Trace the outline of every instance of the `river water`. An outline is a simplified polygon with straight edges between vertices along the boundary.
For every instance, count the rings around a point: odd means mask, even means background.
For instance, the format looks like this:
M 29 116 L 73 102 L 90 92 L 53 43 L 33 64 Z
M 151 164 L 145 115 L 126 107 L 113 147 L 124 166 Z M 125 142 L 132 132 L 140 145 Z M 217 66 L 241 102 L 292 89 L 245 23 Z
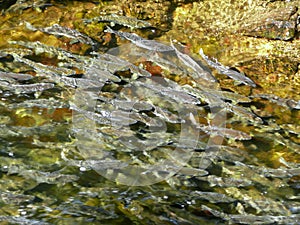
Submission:
M 28 1 L 13 5 L 1 15 L 0 32 L 0 200 L 0 224 L 217 224 L 300 224 L 299 188 L 300 162 L 300 103 L 297 67 L 299 63 L 291 55 L 290 62 L 283 57 L 264 59 L 259 48 L 258 66 L 253 55 L 245 57 L 249 47 L 240 46 L 241 57 L 232 62 L 237 50 L 227 43 L 236 43 L 237 36 L 221 34 L 204 38 L 202 44 L 192 45 L 196 40 L 181 33 L 177 16 L 189 8 L 196 9 L 198 3 L 153 3 L 146 13 L 148 20 L 139 17 L 138 7 L 126 8 L 126 2 L 116 6 L 111 2 L 90 3 L 86 2 L 71 2 L 67 4 Z M 293 41 L 264 39 L 258 38 L 262 46 L 291 46 L 298 41 L 296 36 Z M 260 70 L 267 63 L 280 65 L 277 72 L 270 69 Z M 185 23 L 193 28 L 193 22 L 186 18 Z M 117 13 L 120 7 L 126 16 Z M 249 42 L 255 40 L 259 37 L 250 37 Z M 241 35 L 241 43 L 246 41 Z

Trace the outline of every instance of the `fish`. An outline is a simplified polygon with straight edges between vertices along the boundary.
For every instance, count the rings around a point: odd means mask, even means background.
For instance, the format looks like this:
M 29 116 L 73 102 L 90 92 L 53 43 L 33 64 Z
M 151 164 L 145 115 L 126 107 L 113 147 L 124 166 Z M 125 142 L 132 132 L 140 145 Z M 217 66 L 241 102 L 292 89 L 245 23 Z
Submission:
M 80 59 L 84 59 L 82 56 L 76 55 L 70 52 L 64 50 L 60 48 L 58 48 L 51 46 L 46 45 L 38 41 L 34 42 L 18 41 L 9 41 L 10 44 L 18 45 L 23 46 L 29 49 L 33 49 L 34 50 L 36 55 L 38 55 L 42 53 L 46 53 L 46 54 L 50 55 L 50 57 L 54 56 L 58 58 L 60 60 L 65 60 L 69 62 L 74 62 L 74 60 L 80 61 L 78 60 Z
M 18 215 L 19 216 L 0 216 L 0 222 L 3 221 L 5 223 L 15 224 L 30 225 L 38 225 L 36 224 L 43 225 L 51 225 L 51 223 L 48 223 L 41 220 L 37 220 L 31 219 L 26 218 L 26 216 L 22 216 Z
M 130 41 L 137 46 L 145 49 L 157 52 L 171 52 L 175 50 L 170 46 L 163 44 L 154 40 L 148 40 L 141 37 L 134 33 L 123 32 L 114 30 L 109 27 L 106 28 L 105 32 L 112 33 L 122 38 L 126 39 Z
M 129 149 L 132 151 L 137 152 L 145 152 L 150 151 L 158 147 L 159 146 L 163 146 L 167 144 L 167 141 L 166 141 L 162 139 L 146 139 L 142 140 L 134 136 L 122 136 L 122 135 L 118 137 L 118 139 L 122 145 L 124 145 Z
M 79 107 L 71 101 L 70 105 L 70 109 L 77 111 L 78 114 L 81 114 L 90 119 L 98 123 L 98 124 L 109 125 L 114 124 L 127 126 L 133 124 L 134 124 L 138 121 L 130 117 L 130 113 L 119 110 L 112 110 L 106 109 L 108 110 L 102 109 L 96 111 L 98 112 L 94 112 L 83 109 Z
M 32 84 L 28 84 L 16 85 L 12 85 L 11 84 L 10 89 L 17 93 L 28 93 L 37 92 L 41 92 L 48 89 L 54 88 L 55 85 L 52 83 L 36 83 Z
M 104 82 L 103 81 L 99 79 L 99 80 L 86 79 L 80 78 L 75 78 L 63 76 L 59 77 L 57 75 L 56 80 L 57 82 L 62 83 L 67 86 L 73 87 L 76 88 L 81 88 L 83 91 L 83 89 L 96 88 L 100 89 L 104 86 Z
M 125 60 L 111 54 L 106 53 L 102 54 L 96 53 L 97 52 L 92 52 L 91 54 L 96 56 L 96 58 L 91 59 L 89 64 L 88 67 L 94 66 L 99 68 L 98 69 L 109 71 L 112 74 L 118 71 L 122 71 L 129 70 L 133 73 L 139 75 L 137 76 L 146 77 L 151 77 L 151 73 Z
M 263 120 L 258 116 L 246 108 L 235 105 L 228 102 L 222 102 L 222 103 L 217 105 L 211 104 L 210 107 L 215 107 L 213 106 L 220 107 L 225 111 L 230 112 L 242 118 L 254 123 L 263 124 Z
M 300 110 L 300 100 L 297 101 L 293 100 L 289 100 L 287 103 L 289 106 L 290 107 L 293 109 L 295 109 Z
M 208 88 L 204 86 L 197 83 L 194 83 L 193 87 L 197 88 L 206 93 L 212 94 L 220 99 L 225 100 L 230 100 L 231 102 L 238 103 L 250 103 L 252 100 L 248 97 L 237 93 L 231 92 L 225 90 L 221 90 L 220 87 L 216 86 L 214 87 L 216 88 Z
M 146 59 L 154 64 L 158 66 L 163 70 L 170 74 L 175 74 L 183 76 L 187 76 L 192 72 L 194 73 L 194 71 L 189 71 L 186 69 L 184 65 L 182 65 L 174 53 L 175 52 L 165 52 L 167 53 L 159 52 L 147 51 L 144 49 L 140 48 L 132 43 L 121 45 L 114 49 L 113 49 L 108 52 L 112 52 L 113 55 L 119 54 L 123 55 L 124 53 L 122 52 L 126 52 L 124 56 L 130 61 L 137 62 L 142 62 Z M 130 51 L 127 50 L 130 49 Z
M 209 201 L 211 203 L 231 203 L 237 201 L 237 200 L 228 196 L 224 194 L 213 192 L 206 192 L 198 191 L 194 191 L 189 194 L 194 199 L 203 199 Z
M 204 150 L 208 153 L 213 152 L 211 153 L 216 154 L 216 157 L 221 160 L 229 162 L 234 163 L 238 161 L 244 161 L 245 158 L 249 158 L 249 156 L 246 152 L 241 149 L 231 147 L 223 145 L 210 145 L 204 148 Z
M 264 132 L 263 135 L 264 138 L 268 138 L 269 140 L 273 140 L 275 145 L 279 145 L 286 146 L 288 149 L 297 154 L 300 154 L 300 144 L 297 143 L 292 141 L 291 140 L 286 138 L 279 132 L 272 133 L 268 133 Z
M 170 123 L 184 123 L 185 121 L 186 120 L 182 119 L 177 115 L 165 109 L 163 109 L 159 107 L 156 106 L 154 107 L 155 109 L 153 113 L 157 116 L 161 118 Z
M 101 170 L 108 169 L 120 169 L 124 168 L 128 166 L 128 163 L 122 162 L 118 160 L 92 159 L 82 160 L 78 160 L 63 158 L 69 166 L 76 166 L 82 168 L 84 168 L 85 170 L 89 170 L 93 169 L 96 170 L 103 169 Z
M 271 94 L 256 94 L 258 95 L 250 96 L 252 98 L 261 98 L 269 100 L 269 101 L 274 103 L 280 106 L 286 107 L 287 108 L 296 109 L 300 109 L 300 99 L 297 103 L 297 101 L 292 99 L 282 98 L 278 96 Z
M 151 117 L 146 114 L 142 113 L 140 114 L 133 114 L 129 116 L 133 119 L 134 119 L 139 122 L 144 123 L 144 124 L 152 129 L 159 128 L 161 128 L 165 126 L 165 122 L 159 117 Z M 148 135 L 142 134 L 142 136 L 146 136 Z M 162 137 L 162 134 L 159 136 Z
M 8 77 L 3 76 L 1 77 L 0 75 L 0 86 L 5 87 L 9 87 L 9 85 L 13 84 L 17 84 L 17 81 L 15 79 Z
M 28 59 L 24 58 L 21 57 L 16 54 L 13 54 L 13 56 L 16 61 L 24 63 L 28 65 L 34 69 L 40 76 L 44 76 L 48 78 L 52 81 L 58 84 L 62 83 L 67 86 L 76 87 L 86 87 L 85 85 L 89 83 L 89 86 L 95 86 L 96 82 L 97 84 L 96 86 L 102 87 L 103 86 L 101 82 L 93 81 L 84 80 L 79 78 L 77 78 L 67 77 L 70 75 L 75 75 L 76 71 L 66 68 L 51 66 L 45 65 L 41 63 L 38 63 Z
M 31 60 L 21 57 L 17 54 L 12 54 L 12 55 L 16 61 L 24 63 L 33 68 L 36 72 L 41 74 L 45 74 L 45 73 L 49 75 L 49 74 L 62 75 L 68 76 L 69 75 L 75 75 L 76 73 L 75 71 L 67 68 L 65 68 L 53 66 L 43 65 L 45 64 L 35 62 Z
M 60 173 L 60 171 L 50 172 L 44 172 L 36 170 L 24 170 L 19 173 L 23 177 L 35 180 L 37 183 L 41 183 L 56 184 L 61 183 L 65 184 L 66 183 L 73 182 L 79 179 L 79 178 L 77 175 L 65 174 Z
M 6 78 L 10 79 L 10 78 L 15 80 L 22 81 L 29 80 L 33 78 L 33 76 L 29 74 L 19 73 L 8 72 L 0 71 L 0 79 L 2 78 Z
M 277 216 L 269 215 L 265 215 L 259 216 L 261 215 L 248 214 L 244 214 L 240 215 L 236 214 L 228 214 L 218 210 L 216 210 L 202 204 L 201 209 L 206 213 L 210 213 L 215 217 L 220 218 L 224 220 L 229 222 L 229 224 L 296 224 L 299 222 L 300 218 L 299 214 L 285 216 L 281 215 Z
M 176 102 L 180 102 L 184 103 L 191 104 L 195 105 L 200 103 L 200 102 L 197 98 L 192 95 L 180 90 L 182 90 L 180 86 L 178 84 L 177 87 L 177 91 L 176 89 L 173 85 L 173 87 L 167 86 L 162 85 L 156 82 L 147 82 L 137 81 L 136 84 L 138 84 L 140 86 L 148 88 L 162 95 L 167 96 L 176 101 Z M 164 80 L 167 80 L 165 77 Z
M 50 1 L 44 0 L 36 0 L 32 1 L 22 0 L 18 0 L 5 11 L 10 12 L 15 12 L 24 10 L 30 8 L 32 8 L 38 11 L 42 10 L 40 8 L 48 6 L 52 6 L 52 4 L 48 2 Z M 2 4 L 4 4 L 3 2 Z
M 108 62 L 92 61 L 92 64 L 85 69 L 85 72 L 84 77 L 87 77 L 88 79 L 101 81 L 104 82 L 110 81 L 115 82 L 120 82 L 121 80 L 118 76 L 114 75 L 111 71 L 114 70 L 108 67 L 113 66 Z M 106 70 L 103 70 L 104 69 Z
M 225 188 L 232 187 L 246 187 L 254 184 L 253 183 L 251 180 L 234 178 L 230 177 L 219 177 L 214 175 L 211 175 L 197 179 L 208 182 L 211 187 L 221 187 Z
M 3 58 L 8 56 L 8 54 L 4 52 L 0 51 L 0 58 Z
M 53 98 L 44 99 L 38 98 L 40 99 L 26 100 L 20 103 L 10 103 L 12 104 L 8 105 L 8 108 L 14 109 L 23 108 L 30 108 L 34 107 L 51 109 L 64 108 L 69 108 L 69 104 L 65 102 L 60 101 Z
M 208 71 L 203 68 L 193 59 L 188 55 L 181 52 L 177 49 L 171 41 L 171 46 L 175 51 L 176 54 L 181 61 L 187 66 L 194 70 L 197 76 L 193 78 L 198 79 L 200 78 L 210 82 L 215 82 L 217 81 L 215 77 Z
M 149 22 L 145 21 L 130 17 L 117 15 L 118 14 L 112 14 L 108 15 L 102 15 L 88 19 L 83 19 L 84 23 L 88 23 L 97 22 L 107 21 L 111 23 L 111 26 L 113 26 L 116 24 L 124 26 L 126 26 L 132 29 L 136 28 L 140 29 L 141 28 L 145 28 L 152 27 L 152 26 Z
M 213 135 L 224 136 L 222 137 L 231 138 L 237 140 L 250 140 L 252 137 L 246 133 L 245 133 L 241 131 L 227 128 L 214 126 L 208 126 L 200 124 L 198 124 L 197 128 L 198 128 L 206 133 Z
M 220 97 L 210 92 L 208 92 L 201 90 L 195 88 L 189 85 L 186 84 L 182 86 L 182 87 L 186 92 L 193 96 L 195 96 L 200 99 L 202 99 L 200 100 L 207 103 L 211 106 L 212 106 L 217 103 L 223 102 L 220 98 Z
M 207 63 L 210 66 L 216 69 L 221 73 L 239 82 L 243 83 L 252 87 L 256 87 L 256 85 L 251 79 L 247 77 L 242 73 L 241 73 L 229 68 L 229 67 L 223 65 L 216 60 L 214 61 L 210 60 L 204 53 L 202 49 L 201 50 L 200 48 L 199 53 L 202 57 Z
M 37 30 L 45 33 L 54 35 L 58 36 L 62 36 L 73 39 L 77 41 L 85 44 L 92 45 L 92 46 L 96 44 L 96 42 L 94 41 L 89 37 L 76 30 L 72 29 L 68 27 L 61 26 L 58 24 L 53 24 L 52 26 L 43 28 L 39 28 L 35 27 L 28 22 L 25 22 L 25 24 L 26 28 L 33 31 L 37 31 Z
M 1 201 L 5 203 L 5 204 L 16 205 L 27 203 L 31 203 L 34 200 L 35 196 L 30 195 L 18 194 L 10 192 L 2 192 L 1 191 L 0 196 Z
M 2 49 L 1 52 L 4 54 L 8 55 L 12 55 L 16 54 L 20 56 L 21 57 L 29 55 L 32 55 L 33 54 L 32 50 L 28 49 L 20 48 L 4 48 L 6 49 Z
M 1 71 L 0 74 L 0 86 L 5 89 L 9 90 L 15 93 L 25 93 L 40 92 L 49 89 L 53 88 L 55 85 L 52 83 L 43 83 L 25 84 L 18 84 L 14 79 L 9 77 L 5 77 L 1 78 Z M 17 77 L 16 74 L 12 73 L 8 73 L 10 76 Z M 28 79 L 28 77 L 24 79 Z
M 104 83 L 107 79 L 103 80 L 99 79 L 102 78 L 106 74 L 106 78 L 109 77 L 114 80 L 119 81 L 120 81 L 120 79 L 113 75 L 107 74 L 107 72 L 105 71 L 101 71 L 103 76 L 99 76 L 98 79 L 96 79 L 92 77 L 87 79 L 83 78 L 78 78 L 68 77 L 71 75 L 75 75 L 76 73 L 75 71 L 67 68 L 62 67 L 48 66 L 41 63 L 38 63 L 28 59 L 20 57 L 14 53 L 13 57 L 14 57 L 16 61 L 22 62 L 32 67 L 40 76 L 44 76 L 48 78 L 52 81 L 58 84 L 62 84 L 68 86 L 76 88 L 76 87 L 85 88 L 92 88 L 96 87 L 101 88 L 103 87 Z M 20 85 L 19 89 L 23 89 Z M 91 73 L 93 71 L 87 71 Z M 24 85 L 23 90 L 25 87 Z
M 249 165 L 249 167 L 261 175 L 268 178 L 268 177 L 277 178 L 288 178 L 300 175 L 300 168 L 284 168 L 282 167 L 274 169 L 273 168 L 261 167 Z
M 49 135 L 49 133 L 53 132 L 57 132 L 57 130 L 61 129 L 65 129 L 65 125 L 62 124 L 60 125 L 53 126 L 53 124 L 49 125 L 44 125 L 31 127 L 13 126 L 7 126 L 4 124 L 0 124 L 0 134 L 2 138 L 7 137 L 31 137 L 34 135 Z
M 113 99 L 111 102 L 111 104 L 115 105 L 117 108 L 122 109 L 128 111 L 132 110 L 141 111 L 149 111 L 153 109 L 153 106 L 150 104 L 144 101 L 125 100 L 121 99 Z

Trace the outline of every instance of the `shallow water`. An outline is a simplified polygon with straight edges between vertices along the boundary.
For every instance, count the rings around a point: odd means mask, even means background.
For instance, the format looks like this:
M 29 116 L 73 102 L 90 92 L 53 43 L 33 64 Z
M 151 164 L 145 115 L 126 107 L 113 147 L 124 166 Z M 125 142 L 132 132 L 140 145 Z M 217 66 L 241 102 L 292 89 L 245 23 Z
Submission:
M 299 188 L 300 112 L 299 93 L 279 97 L 259 86 L 248 86 L 246 82 L 232 82 L 232 78 L 217 73 L 216 68 L 209 67 L 199 54 L 187 53 L 187 47 L 175 42 L 173 46 L 167 42 L 150 41 L 146 47 L 103 32 L 103 25 L 113 25 L 106 21 L 98 26 L 101 40 L 89 33 L 89 25 L 83 30 L 80 25 L 83 11 L 92 10 L 92 4 L 76 2 L 65 7 L 59 4 L 35 9 L 31 8 L 5 14 L 1 23 L 0 82 L 0 166 L 1 224 L 208 224 L 298 224 L 300 219 Z M 76 31 L 59 27 L 59 36 L 47 33 L 50 29 L 41 29 L 53 25 L 40 21 L 43 16 L 47 18 L 55 13 L 63 18 L 75 18 Z M 121 18 L 120 24 L 113 28 L 131 33 L 135 32 L 147 39 L 148 30 L 129 30 L 130 24 L 141 24 L 134 20 Z M 81 43 L 82 37 L 93 37 L 93 43 Z M 24 20 L 32 24 L 40 30 L 27 29 Z M 157 51 L 156 46 L 164 46 L 175 51 Z M 61 22 L 62 27 L 75 28 L 66 22 Z

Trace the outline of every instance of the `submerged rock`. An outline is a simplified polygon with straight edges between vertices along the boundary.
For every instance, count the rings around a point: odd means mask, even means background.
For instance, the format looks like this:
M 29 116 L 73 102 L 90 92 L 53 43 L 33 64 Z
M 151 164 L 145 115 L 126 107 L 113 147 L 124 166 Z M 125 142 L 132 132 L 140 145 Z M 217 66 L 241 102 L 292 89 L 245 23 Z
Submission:
M 285 41 L 290 40 L 296 37 L 299 21 L 298 6 L 286 6 L 286 7 L 275 9 L 265 13 L 260 16 L 256 21 L 253 18 L 253 22 L 247 23 L 247 25 L 239 30 L 245 35 L 270 39 L 284 40 Z

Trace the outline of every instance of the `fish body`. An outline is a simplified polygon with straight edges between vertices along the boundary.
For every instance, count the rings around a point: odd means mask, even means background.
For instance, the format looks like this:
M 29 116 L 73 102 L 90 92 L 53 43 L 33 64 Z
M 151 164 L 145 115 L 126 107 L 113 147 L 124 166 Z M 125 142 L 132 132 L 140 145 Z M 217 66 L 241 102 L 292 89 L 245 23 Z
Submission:
M 204 54 L 202 48 L 201 50 L 200 48 L 199 53 L 207 63 L 210 66 L 215 68 L 221 73 L 237 81 L 253 87 L 256 87 L 256 85 L 251 79 L 247 77 L 242 73 L 236 72 L 238 71 L 233 70 L 228 67 L 223 65 L 216 60 L 214 61 L 211 60 Z
M 130 17 L 117 15 L 115 14 L 111 14 L 109 15 L 100 15 L 100 16 L 89 19 L 84 19 L 83 21 L 86 23 L 107 21 L 111 23 L 112 26 L 116 24 L 123 25 L 121 26 L 126 26 L 133 29 L 135 28 L 139 29 L 140 28 L 145 28 L 153 26 L 149 23 L 149 22 Z
M 210 82 L 216 82 L 216 78 L 210 73 L 202 68 L 193 58 L 188 55 L 181 52 L 174 46 L 172 42 L 171 41 L 171 46 L 175 51 L 176 54 L 181 61 L 187 66 L 194 70 L 197 76 L 196 78 L 200 78 Z
M 26 22 L 26 25 L 27 29 L 34 31 L 38 30 L 42 32 L 58 36 L 62 36 L 76 40 L 76 41 L 90 45 L 95 45 L 95 42 L 89 37 L 83 34 L 78 31 L 67 27 L 61 26 L 57 24 L 53 24 L 52 26 L 43 28 L 37 28 L 30 24 L 31 23 Z
M 126 39 L 130 41 L 137 46 L 145 49 L 157 52 L 170 52 L 175 50 L 170 46 L 157 42 L 158 41 L 144 39 L 136 34 L 134 33 L 123 32 L 114 30 L 109 27 L 106 28 L 108 29 L 104 31 L 107 32 L 112 33 L 122 38 Z

